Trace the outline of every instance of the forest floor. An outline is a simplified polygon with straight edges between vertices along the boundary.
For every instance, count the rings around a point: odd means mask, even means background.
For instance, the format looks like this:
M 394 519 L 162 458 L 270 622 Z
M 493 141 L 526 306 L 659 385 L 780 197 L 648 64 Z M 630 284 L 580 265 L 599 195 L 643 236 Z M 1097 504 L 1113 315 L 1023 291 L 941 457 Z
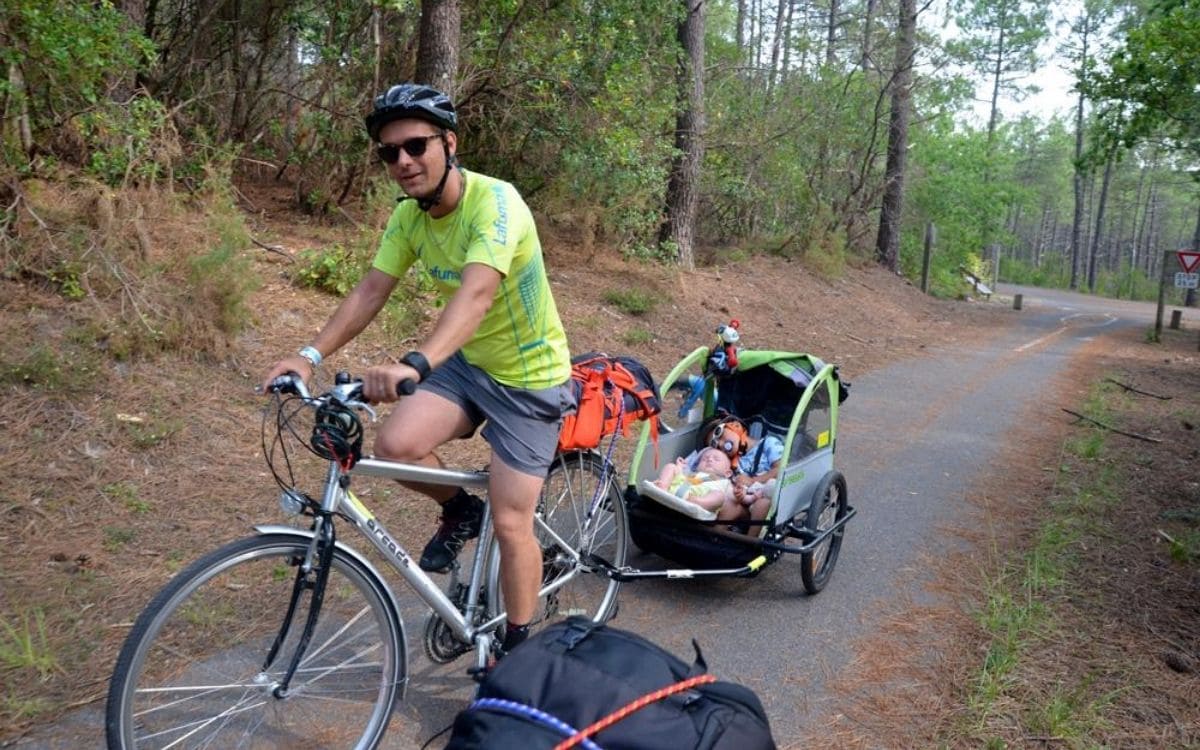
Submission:
M 263 367 L 307 342 L 337 302 L 333 297 L 295 285 L 296 253 L 343 241 L 356 230 L 291 213 L 286 192 L 243 184 L 243 208 L 253 238 L 276 249 L 247 248 L 264 282 L 252 298 L 253 323 L 217 362 L 181 355 L 126 361 L 106 360 L 83 386 L 28 386 L 23 352 L 71 341 L 89 314 L 88 300 L 70 301 L 29 280 L 0 279 L 0 385 L 8 407 L 0 417 L 0 547 L 8 550 L 0 581 L 0 746 L 20 743 L 74 708 L 102 703 L 117 650 L 131 623 L 150 596 L 185 562 L 275 516 L 275 490 L 263 464 L 259 433 L 264 402 L 251 391 Z M 1194 331 L 1152 346 L 1136 339 L 1112 342 L 1059 383 L 1065 406 L 1087 400 L 1082 387 L 1109 374 L 1145 390 L 1176 395 L 1174 401 L 1139 400 L 1110 416 L 1134 432 L 1159 435 L 1162 445 L 1109 439 L 1104 465 L 1119 474 L 1111 491 L 1132 501 L 1104 511 L 1115 528 L 1137 528 L 1113 546 L 1082 550 L 1077 583 L 1053 603 L 1063 605 L 1071 643 L 1035 643 L 1019 675 L 1029 700 L 1039 700 L 1063 668 L 1121 660 L 1124 678 L 1165 695 L 1158 706 L 1129 705 L 1122 692 L 1097 709 L 1101 744 L 1134 746 L 1151 725 L 1165 732 L 1168 725 L 1200 721 L 1200 616 L 1196 560 L 1186 558 L 1186 541 L 1199 522 L 1164 511 L 1200 508 L 1195 472 L 1200 395 Z M 541 229 L 549 276 L 574 352 L 600 350 L 637 356 L 660 378 L 687 352 L 713 342 L 715 327 L 736 317 L 748 347 L 807 351 L 838 365 L 847 381 L 887 363 L 920 356 L 926 348 L 968 344 L 998 334 L 1016 318 L 1007 301 L 938 300 L 925 296 L 903 279 L 871 264 L 814 271 L 814 260 L 755 254 L 735 262 L 703 254 L 695 272 L 628 260 L 568 227 L 543 222 Z M 856 667 L 843 676 L 844 721 L 813 734 L 819 745 L 868 747 L 977 746 L 979 737 L 996 735 L 1012 747 L 1074 745 L 1052 727 L 1032 737 L 1018 690 L 982 717 L 970 707 L 994 637 L 979 620 L 994 581 L 950 567 L 941 576 L 951 606 L 904 613 L 879 635 L 891 644 L 859 643 Z M 1036 546 L 1048 499 L 1064 493 L 1062 473 L 1025 471 L 1035 448 L 1053 457 L 1078 430 L 1064 414 L 1056 426 L 1015 446 L 992 483 L 1018 475 L 986 510 L 991 517 L 1026 520 L 1006 527 L 1003 550 L 984 550 L 1000 570 Z M 403 337 L 370 328 L 324 368 L 355 371 L 408 350 L 427 330 L 437 311 L 425 304 L 423 323 Z M 384 522 L 406 539 L 424 538 L 436 515 L 428 502 L 403 493 Z M 482 462 L 477 441 L 450 446 L 449 462 Z M 618 300 L 632 291 L 653 305 L 633 315 Z M 929 653 L 913 644 L 936 645 L 936 661 L 897 659 L 896 652 Z M 1166 537 L 1184 539 L 1184 558 L 1172 557 Z

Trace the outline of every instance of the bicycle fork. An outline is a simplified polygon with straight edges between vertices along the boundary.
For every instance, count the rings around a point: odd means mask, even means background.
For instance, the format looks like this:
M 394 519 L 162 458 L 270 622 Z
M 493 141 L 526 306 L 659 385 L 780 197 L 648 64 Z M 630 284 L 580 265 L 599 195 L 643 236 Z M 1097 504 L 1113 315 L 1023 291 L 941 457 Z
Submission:
M 296 576 L 287 610 L 275 640 L 264 661 L 262 669 L 264 673 L 272 666 L 291 630 L 298 605 L 306 590 L 311 592 L 311 599 L 304 627 L 285 674 L 271 692 L 276 699 L 286 698 L 290 683 L 311 641 L 322 604 L 335 549 L 335 535 L 334 524 L 329 522 L 328 516 L 319 513 L 314 523 L 314 534 L 307 554 L 297 567 Z

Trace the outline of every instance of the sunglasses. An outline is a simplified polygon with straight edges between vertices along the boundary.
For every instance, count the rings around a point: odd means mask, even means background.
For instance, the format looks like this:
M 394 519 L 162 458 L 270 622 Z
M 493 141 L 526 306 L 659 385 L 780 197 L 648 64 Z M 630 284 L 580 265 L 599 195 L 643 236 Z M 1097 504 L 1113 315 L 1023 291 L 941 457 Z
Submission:
M 399 159 L 401 150 L 414 158 L 424 155 L 427 149 L 429 141 L 436 138 L 441 138 L 444 134 L 436 133 L 430 135 L 411 138 L 406 140 L 399 144 L 379 144 L 376 148 L 376 152 L 380 160 L 388 164 L 395 164 Z

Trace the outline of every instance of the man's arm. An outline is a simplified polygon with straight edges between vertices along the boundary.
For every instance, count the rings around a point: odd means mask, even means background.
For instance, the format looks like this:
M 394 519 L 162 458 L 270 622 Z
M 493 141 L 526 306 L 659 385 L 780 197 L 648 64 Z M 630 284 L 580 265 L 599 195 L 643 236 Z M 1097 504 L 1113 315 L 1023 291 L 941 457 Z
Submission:
M 371 322 L 386 303 L 398 280 L 394 277 L 377 269 L 372 268 L 341 303 L 329 320 L 314 339 L 312 345 L 319 350 L 324 358 L 331 355 L 356 336 Z
M 363 330 L 378 313 L 385 303 L 397 282 L 396 278 L 376 269 L 371 269 L 338 307 L 311 344 L 318 350 L 323 357 L 328 357 Z M 264 375 L 261 387 L 264 391 L 274 378 L 289 372 L 297 372 L 307 381 L 311 377 L 313 367 L 309 360 L 299 355 L 293 355 L 276 362 Z

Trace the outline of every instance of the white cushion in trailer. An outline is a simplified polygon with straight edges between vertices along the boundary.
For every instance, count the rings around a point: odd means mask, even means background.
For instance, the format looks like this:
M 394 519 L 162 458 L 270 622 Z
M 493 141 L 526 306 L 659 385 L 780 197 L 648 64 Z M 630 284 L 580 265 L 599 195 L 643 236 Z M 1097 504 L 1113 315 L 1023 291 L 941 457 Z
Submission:
M 640 494 L 685 515 L 698 520 L 707 521 L 716 520 L 717 514 L 700 506 L 678 497 L 668 491 L 661 488 L 648 479 L 643 479 L 639 484 Z

